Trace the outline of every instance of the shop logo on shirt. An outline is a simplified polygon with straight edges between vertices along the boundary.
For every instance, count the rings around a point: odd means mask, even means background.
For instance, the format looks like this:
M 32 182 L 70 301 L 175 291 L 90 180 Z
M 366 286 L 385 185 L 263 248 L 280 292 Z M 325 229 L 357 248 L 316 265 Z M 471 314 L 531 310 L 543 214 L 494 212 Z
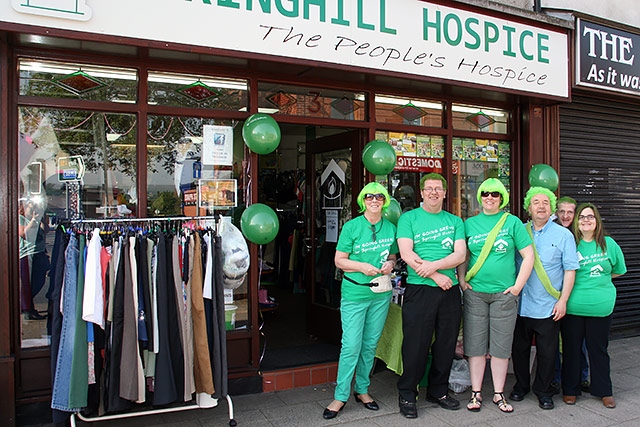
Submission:
M 497 240 L 494 244 L 494 249 L 496 253 L 505 253 L 507 250 L 509 245 L 508 242 L 503 239 L 499 239 L 501 240 Z
M 602 273 L 605 270 L 598 264 L 597 264 L 590 269 L 590 277 L 600 277 Z
M 453 247 L 453 241 L 450 237 L 446 237 L 448 238 L 443 239 L 441 243 L 443 249 L 447 249 L 451 250 Z
M 83 21 L 88 21 L 92 16 L 92 9 L 86 4 L 86 0 L 12 0 L 12 6 L 18 12 L 59 18 Z

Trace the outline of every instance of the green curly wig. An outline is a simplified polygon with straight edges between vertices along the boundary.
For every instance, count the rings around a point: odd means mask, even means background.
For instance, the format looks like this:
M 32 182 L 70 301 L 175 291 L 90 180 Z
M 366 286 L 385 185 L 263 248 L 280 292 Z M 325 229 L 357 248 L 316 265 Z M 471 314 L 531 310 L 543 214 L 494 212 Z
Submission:
M 551 212 L 556 212 L 557 204 L 557 198 L 555 194 L 548 189 L 543 187 L 536 186 L 530 188 L 527 192 L 524 199 L 524 209 L 528 210 L 532 199 L 535 195 L 542 194 L 548 197 L 550 202 Z

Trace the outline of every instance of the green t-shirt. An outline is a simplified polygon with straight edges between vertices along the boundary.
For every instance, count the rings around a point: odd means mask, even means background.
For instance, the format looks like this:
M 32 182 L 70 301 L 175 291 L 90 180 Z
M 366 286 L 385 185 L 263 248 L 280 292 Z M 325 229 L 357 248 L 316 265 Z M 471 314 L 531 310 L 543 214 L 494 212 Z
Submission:
M 595 317 L 605 317 L 613 313 L 616 297 L 616 289 L 611 279 L 612 274 L 623 274 L 627 272 L 624 256 L 618 244 L 610 236 L 605 236 L 607 250 L 603 252 L 601 247 L 596 247 L 596 241 L 586 242 L 581 240 L 577 247 L 580 266 L 576 272 L 575 283 L 567 304 L 567 314 Z
M 397 238 L 410 238 L 413 242 L 413 250 L 421 259 L 429 261 L 437 261 L 453 253 L 455 241 L 464 239 L 464 225 L 462 219 L 446 211 L 441 211 L 436 214 L 430 213 L 420 207 L 402 214 L 398 222 Z M 438 286 L 433 279 L 419 276 L 412 267 L 407 266 L 408 275 L 407 283 L 418 285 Z M 438 271 L 452 279 L 453 285 L 458 284 L 455 268 Z
M 380 269 L 390 254 L 398 254 L 398 249 L 396 238 L 396 226 L 390 221 L 383 219 L 374 225 L 376 237 L 374 241 L 371 225 L 365 217 L 361 215 L 345 223 L 340 233 L 336 250 L 350 254 L 348 259 L 368 263 Z M 352 301 L 375 298 L 389 298 L 391 292 L 375 293 L 369 287 L 355 284 L 343 278 L 341 289 L 341 294 L 343 299 Z M 376 276 L 368 276 L 359 272 L 348 272 L 344 274 L 351 279 L 362 284 L 368 283 Z
M 514 285 L 517 273 L 516 264 L 516 252 L 523 249 L 532 244 L 531 239 L 521 221 L 515 216 L 510 214 L 507 218 L 496 238 L 493 247 L 479 271 L 469 282 L 474 291 L 485 293 L 494 293 L 503 292 L 508 288 Z M 470 270 L 477 260 L 489 233 L 502 216 L 503 211 L 496 214 L 488 215 L 481 213 L 466 220 L 465 225 L 465 232 L 467 239 L 467 247 L 471 257 L 466 270 Z

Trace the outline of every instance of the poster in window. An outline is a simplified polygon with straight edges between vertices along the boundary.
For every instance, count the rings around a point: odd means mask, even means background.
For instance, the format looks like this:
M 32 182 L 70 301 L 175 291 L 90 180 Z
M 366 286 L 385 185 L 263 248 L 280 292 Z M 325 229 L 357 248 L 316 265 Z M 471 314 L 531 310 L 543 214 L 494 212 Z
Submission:
M 238 206 L 237 205 L 237 180 L 233 179 L 215 179 L 211 180 L 202 180 L 199 182 L 200 196 L 200 206 L 212 209 L 226 209 Z
M 230 126 L 225 126 L 205 125 L 203 128 L 203 138 L 202 161 L 203 165 L 212 165 L 233 166 L 233 128 Z

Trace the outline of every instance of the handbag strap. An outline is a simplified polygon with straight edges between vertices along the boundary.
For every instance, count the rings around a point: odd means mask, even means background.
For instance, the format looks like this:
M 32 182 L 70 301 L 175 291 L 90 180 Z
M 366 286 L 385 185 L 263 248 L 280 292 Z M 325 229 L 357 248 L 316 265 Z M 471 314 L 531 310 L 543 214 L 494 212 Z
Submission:
M 544 287 L 547 292 L 553 297 L 557 300 L 561 297 L 561 292 L 556 289 L 552 286 L 551 282 L 541 262 L 533 237 L 532 227 L 534 227 L 530 221 L 526 227 L 527 230 L 531 238 L 534 255 L 534 269 L 537 275 Z
M 344 276 L 343 274 L 343 278 L 350 282 L 354 284 L 363 286 L 372 287 L 377 286 L 377 284 L 375 283 L 367 283 L 365 284 L 357 282 L 354 280 L 350 278 L 345 274 Z
M 465 276 L 465 281 L 469 281 L 472 277 L 476 275 L 484 263 L 490 252 L 497 237 L 509 214 L 508 212 L 505 212 L 489 233 L 480 253 L 479 257 L 470 270 L 468 270 Z

